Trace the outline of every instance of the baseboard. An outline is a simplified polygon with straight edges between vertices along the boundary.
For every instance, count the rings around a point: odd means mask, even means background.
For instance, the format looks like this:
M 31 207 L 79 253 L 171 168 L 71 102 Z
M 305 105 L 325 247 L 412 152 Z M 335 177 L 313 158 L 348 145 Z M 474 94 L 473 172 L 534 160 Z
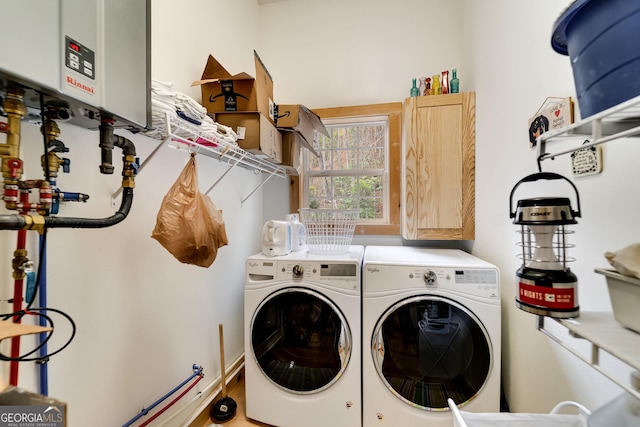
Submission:
M 200 427 L 205 426 L 207 422 L 211 422 L 210 416 L 212 407 L 222 394 L 222 387 L 220 383 L 203 401 L 195 411 L 195 416 L 189 421 L 185 425 L 189 427 Z M 244 357 L 240 357 L 227 371 L 226 381 L 227 385 L 227 395 L 238 383 L 243 373 L 244 365 Z

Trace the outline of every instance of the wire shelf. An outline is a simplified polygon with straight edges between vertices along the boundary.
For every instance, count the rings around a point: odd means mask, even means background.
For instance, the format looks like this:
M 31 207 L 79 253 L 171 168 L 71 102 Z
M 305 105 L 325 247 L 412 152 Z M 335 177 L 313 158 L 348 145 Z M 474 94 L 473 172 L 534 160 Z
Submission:
M 237 165 L 247 169 L 270 174 L 282 178 L 286 178 L 286 169 L 282 166 L 260 157 L 243 149 L 236 145 L 220 139 L 214 135 L 206 132 L 194 125 L 177 117 L 167 115 L 167 138 L 171 147 L 184 149 L 211 157 L 226 162 L 231 165 Z
M 224 140 L 209 132 L 176 116 L 165 114 L 165 127 L 160 126 L 153 135 L 146 136 L 161 141 L 140 165 L 138 169 L 139 174 L 145 166 L 165 144 L 176 149 L 180 149 L 214 158 L 228 164 L 228 168 L 203 194 L 208 194 L 236 165 L 255 172 L 268 174 L 262 183 L 241 200 L 242 205 L 247 200 L 272 177 L 286 178 L 287 174 L 285 167 L 262 158 L 241 148 L 237 145 Z M 117 199 L 122 191 L 122 185 L 111 197 L 111 207 L 117 206 Z
M 537 148 L 538 162 L 567 154 L 618 139 L 640 135 L 640 95 L 566 127 L 543 133 L 537 139 Z M 547 143 L 568 139 L 577 139 L 584 140 L 586 137 L 590 142 L 566 150 L 550 153 L 545 151 Z

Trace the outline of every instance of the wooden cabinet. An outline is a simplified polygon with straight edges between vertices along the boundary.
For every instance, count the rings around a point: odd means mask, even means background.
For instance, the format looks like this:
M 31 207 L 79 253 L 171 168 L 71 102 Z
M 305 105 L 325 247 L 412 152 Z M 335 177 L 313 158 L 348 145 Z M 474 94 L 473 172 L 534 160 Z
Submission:
M 414 97 L 405 99 L 403 110 L 403 128 L 402 231 L 402 237 L 411 240 L 473 240 L 475 236 L 475 92 L 465 93 Z

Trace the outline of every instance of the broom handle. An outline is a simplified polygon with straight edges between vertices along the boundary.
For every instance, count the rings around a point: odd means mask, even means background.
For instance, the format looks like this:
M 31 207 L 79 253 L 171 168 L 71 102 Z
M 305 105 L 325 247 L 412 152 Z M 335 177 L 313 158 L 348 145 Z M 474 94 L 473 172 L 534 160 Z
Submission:
M 219 330 L 220 350 L 221 372 L 222 393 L 222 397 L 227 397 L 226 384 L 226 368 L 224 356 L 224 346 L 223 325 L 219 323 Z

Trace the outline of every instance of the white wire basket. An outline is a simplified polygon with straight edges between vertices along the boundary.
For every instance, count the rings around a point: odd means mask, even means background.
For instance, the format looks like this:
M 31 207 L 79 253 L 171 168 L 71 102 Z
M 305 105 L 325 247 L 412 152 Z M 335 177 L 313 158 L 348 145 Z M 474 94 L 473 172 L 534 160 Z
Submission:
M 359 216 L 359 209 L 300 209 L 300 218 L 306 229 L 307 237 L 307 245 L 310 253 L 335 255 L 348 253 L 351 243 L 356 223 Z

